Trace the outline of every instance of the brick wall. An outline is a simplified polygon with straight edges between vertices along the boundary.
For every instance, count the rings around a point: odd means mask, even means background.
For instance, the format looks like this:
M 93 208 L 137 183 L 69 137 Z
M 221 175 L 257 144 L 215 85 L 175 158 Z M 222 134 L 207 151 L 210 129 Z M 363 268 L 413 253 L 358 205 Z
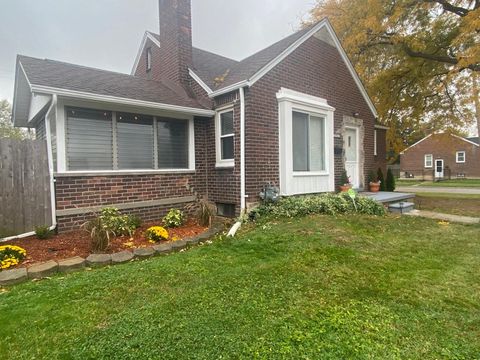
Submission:
M 351 116 L 355 113 L 359 114 L 358 118 L 362 119 L 365 130 L 364 144 L 365 148 L 365 162 L 364 167 L 365 173 L 374 168 L 373 143 L 373 136 L 375 119 L 337 50 L 326 43 L 313 37 L 309 39 L 254 85 L 246 93 L 246 185 L 249 203 L 255 201 L 262 186 L 267 182 L 279 183 L 278 114 L 278 106 L 276 94 L 282 86 L 290 89 L 326 99 L 330 105 L 336 108 L 334 119 L 335 123 L 334 127 L 336 133 L 340 130 L 344 116 Z M 343 155 L 335 155 L 335 178 L 338 185 L 341 168 L 343 169 Z M 334 142 L 336 147 L 343 147 L 343 139 L 335 138 Z
M 431 177 L 433 173 L 435 163 L 432 168 L 425 168 L 424 160 L 425 154 L 432 154 L 434 163 L 436 159 L 444 159 L 444 166 L 450 168 L 453 179 L 459 174 L 464 174 L 469 178 L 480 178 L 480 147 L 472 144 L 463 140 L 445 133 L 446 134 L 435 134 L 421 142 L 415 146 L 405 151 L 401 156 L 401 176 L 403 177 L 406 172 L 414 173 L 416 177 L 420 177 L 422 172 Z M 466 151 L 466 163 L 456 163 L 456 151 Z
M 160 48 L 155 44 L 148 38 L 147 39 L 145 46 L 142 50 L 142 53 L 136 70 L 134 75 L 142 78 L 147 79 L 159 81 L 161 80 L 161 73 L 160 71 L 161 67 Z M 151 48 L 152 53 L 151 66 L 151 70 L 147 72 L 146 55 L 146 49 Z

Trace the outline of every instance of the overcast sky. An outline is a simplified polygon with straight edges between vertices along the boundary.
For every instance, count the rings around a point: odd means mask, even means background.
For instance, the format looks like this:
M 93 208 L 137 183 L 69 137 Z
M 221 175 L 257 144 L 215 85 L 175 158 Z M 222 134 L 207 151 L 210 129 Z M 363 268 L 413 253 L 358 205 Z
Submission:
M 13 97 L 15 58 L 17 54 L 63 61 L 110 70 L 129 73 L 145 30 L 158 32 L 158 0 L 0 0 L 0 99 L 5 98 L 11 101 Z M 239 60 L 265 47 L 298 29 L 302 19 L 314 5 L 315 0 L 192 0 L 193 44 L 197 47 Z

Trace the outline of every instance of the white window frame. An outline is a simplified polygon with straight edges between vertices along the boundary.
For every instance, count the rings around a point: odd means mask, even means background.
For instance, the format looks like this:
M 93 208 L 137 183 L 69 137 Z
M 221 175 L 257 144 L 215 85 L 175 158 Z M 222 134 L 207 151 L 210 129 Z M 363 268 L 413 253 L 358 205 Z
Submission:
M 180 115 L 156 113 L 147 110 L 138 112 L 131 108 L 106 104 L 105 105 L 80 101 L 73 101 L 62 99 L 58 99 L 56 112 L 57 116 L 56 121 L 57 126 L 56 130 L 57 142 L 57 162 L 56 175 L 63 175 L 61 174 L 81 176 L 86 175 L 108 175 L 131 174 L 179 173 L 191 173 L 196 170 L 195 145 L 194 117 L 190 115 Z M 68 170 L 67 163 L 66 140 L 66 127 L 67 107 L 74 107 L 105 111 L 112 111 L 112 117 L 116 116 L 117 112 L 137 113 L 148 116 L 154 117 L 154 143 L 155 169 L 139 169 L 125 170 L 121 169 L 109 170 L 76 170 L 74 171 Z M 157 129 L 156 118 L 163 117 L 188 121 L 188 143 L 189 149 L 188 160 L 188 168 L 184 169 L 158 169 L 157 152 Z M 117 127 L 112 125 L 115 132 Z M 114 151 L 116 151 L 116 147 L 114 143 Z
M 307 94 L 284 88 L 281 88 L 276 95 L 278 103 L 279 127 L 280 191 L 282 195 L 287 196 L 312 193 L 329 192 L 335 191 L 334 166 L 334 113 L 335 109 L 328 104 L 327 100 Z M 307 113 L 324 118 L 325 130 L 324 148 L 325 152 L 325 171 L 300 172 L 293 171 L 293 143 L 292 139 L 293 117 L 293 111 Z
M 427 168 L 433 168 L 433 164 L 434 162 L 433 158 L 433 154 L 425 154 L 424 157 L 424 167 Z M 430 157 L 430 165 L 428 165 L 428 162 L 427 157 Z
M 375 156 L 379 155 L 377 153 L 377 131 L 378 130 L 374 129 L 374 156 Z
M 466 151 L 457 151 L 456 154 L 456 163 L 465 163 L 466 161 Z M 463 160 L 459 160 L 459 155 L 462 154 L 463 154 Z
M 293 127 L 293 113 L 295 112 L 304 114 L 308 116 L 308 137 L 310 137 L 310 125 L 311 117 L 316 117 L 322 119 L 323 123 L 324 131 L 324 138 L 322 144 L 324 148 L 324 157 L 323 161 L 326 169 L 318 171 L 310 171 L 312 170 L 304 171 L 297 171 L 293 170 L 293 176 L 298 176 L 321 175 L 328 175 L 329 173 L 327 165 L 326 146 L 327 141 L 326 126 L 327 119 L 325 114 L 299 109 L 295 106 L 292 110 L 292 129 Z M 311 156 L 309 152 L 308 160 L 308 167 L 310 167 L 310 160 Z M 293 167 L 293 153 L 292 155 L 292 169 Z M 292 142 L 292 151 L 293 149 L 293 140 Z M 307 149 L 310 153 L 310 148 Z
M 232 112 L 234 120 L 235 120 L 235 114 L 234 106 L 230 105 L 229 106 L 221 108 L 217 111 L 215 118 L 215 127 L 216 149 L 216 168 L 229 168 L 234 167 L 235 161 L 235 121 L 234 122 L 234 132 L 230 134 L 222 135 L 221 132 L 221 115 L 225 113 Z M 234 159 L 222 159 L 222 155 L 221 140 L 228 137 L 233 137 L 234 147 Z
M 153 48 L 150 47 L 146 48 L 146 70 L 147 72 L 151 71 L 152 67 L 152 49 Z

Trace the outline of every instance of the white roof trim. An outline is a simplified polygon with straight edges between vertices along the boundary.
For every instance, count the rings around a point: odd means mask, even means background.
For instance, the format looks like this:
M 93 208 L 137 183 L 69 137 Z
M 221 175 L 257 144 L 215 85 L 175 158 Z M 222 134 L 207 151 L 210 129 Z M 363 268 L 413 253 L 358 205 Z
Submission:
M 17 63 L 17 67 L 15 75 L 14 90 L 13 106 L 12 111 L 12 117 L 13 125 L 16 126 L 17 110 L 17 97 L 19 89 L 18 88 L 19 81 L 18 77 L 22 75 L 18 72 L 21 70 L 22 74 L 27 83 L 28 84 L 30 93 L 32 93 L 32 86 L 28 77 L 20 60 Z
M 408 147 L 399 154 L 404 154 L 406 151 L 415 146 L 419 144 L 425 140 L 431 137 L 434 134 L 431 134 L 418 141 L 412 145 Z
M 144 48 L 146 44 L 147 40 L 151 40 L 156 46 L 160 47 L 160 43 L 150 32 L 146 31 L 144 35 L 139 49 L 137 53 L 131 73 L 131 75 L 134 75 L 138 67 Z
M 327 100 L 323 98 L 318 97 L 303 93 L 282 87 L 276 94 L 277 99 L 279 102 L 286 101 L 290 101 L 299 104 L 316 107 L 323 110 L 330 111 L 334 112 L 336 109 L 328 104 Z
M 378 114 L 364 86 L 344 50 L 340 42 L 328 20 L 329 19 L 324 19 L 315 26 L 274 59 L 271 61 L 256 73 L 249 79 L 219 90 L 215 91 L 210 94 L 210 97 L 213 97 L 224 94 L 245 86 L 251 86 L 260 79 L 300 46 L 308 39 L 324 27 L 326 28 L 333 40 L 340 54 L 351 74 L 353 78 L 374 116 L 378 118 Z
M 188 114 L 200 116 L 211 116 L 215 115 L 215 111 L 211 110 L 194 108 L 168 104 L 158 103 L 140 100 L 104 95 L 78 91 L 51 87 L 32 84 L 32 90 L 36 92 L 55 94 L 58 96 L 63 96 L 96 101 L 101 101 L 126 105 L 151 108 L 161 110 L 186 113 Z
M 191 69 L 189 69 L 189 75 L 204 89 L 207 93 L 209 95 L 213 92 L 209 86 Z
M 386 126 L 376 124 L 374 127 L 375 127 L 375 129 L 389 130 L 391 128 Z
M 462 140 L 466 142 L 476 146 L 479 147 L 480 145 L 480 144 L 478 144 L 474 142 L 460 136 L 453 134 L 449 134 L 452 136 Z

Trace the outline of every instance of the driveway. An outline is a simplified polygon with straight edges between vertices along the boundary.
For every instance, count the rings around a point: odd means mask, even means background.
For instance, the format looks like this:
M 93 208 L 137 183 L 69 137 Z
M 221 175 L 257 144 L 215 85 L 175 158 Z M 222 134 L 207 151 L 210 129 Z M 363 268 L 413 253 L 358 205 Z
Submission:
M 398 186 L 395 191 L 397 192 L 416 193 L 442 193 L 465 194 L 476 194 L 480 195 L 480 188 L 468 188 L 446 187 L 424 187 L 406 186 L 408 187 L 402 186 Z

